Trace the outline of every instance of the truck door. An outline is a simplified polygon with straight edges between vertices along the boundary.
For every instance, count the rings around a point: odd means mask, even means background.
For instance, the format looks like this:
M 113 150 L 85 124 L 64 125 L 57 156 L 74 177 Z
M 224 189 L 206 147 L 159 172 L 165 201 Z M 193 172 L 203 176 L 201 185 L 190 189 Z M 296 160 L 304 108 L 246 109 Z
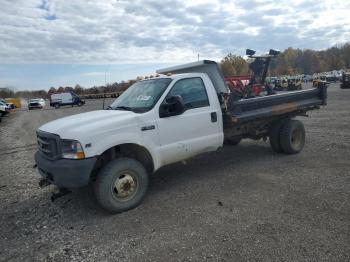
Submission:
M 168 98 L 177 95 L 182 97 L 185 105 L 185 111 L 180 115 L 165 117 L 158 117 L 157 121 L 160 144 L 160 156 L 162 165 L 180 161 L 203 152 L 211 151 L 215 150 L 222 145 L 223 136 L 222 129 L 222 121 L 221 110 L 218 101 L 213 101 L 217 93 L 212 90 L 207 90 L 201 77 L 192 77 L 178 80 L 172 87 L 162 103 Z

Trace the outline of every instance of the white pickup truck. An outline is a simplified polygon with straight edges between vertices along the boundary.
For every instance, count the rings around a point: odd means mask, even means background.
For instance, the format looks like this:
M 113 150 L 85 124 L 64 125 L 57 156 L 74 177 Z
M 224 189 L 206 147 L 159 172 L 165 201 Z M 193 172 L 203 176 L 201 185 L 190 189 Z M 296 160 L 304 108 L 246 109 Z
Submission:
M 145 196 L 149 181 L 149 175 L 163 166 L 186 159 L 205 152 L 214 151 L 223 146 L 225 140 L 235 145 L 243 138 L 261 139 L 269 137 L 273 150 L 290 154 L 300 152 L 304 146 L 305 132 L 302 122 L 290 119 L 298 115 L 304 115 L 307 110 L 316 109 L 326 104 L 326 87 L 317 88 L 242 100 L 232 100 L 230 94 L 218 65 L 212 61 L 206 60 L 156 71 L 161 75 L 140 81 L 134 84 L 110 105 L 109 110 L 100 110 L 74 115 L 53 121 L 42 126 L 36 131 L 39 148 L 35 155 L 36 164 L 44 182 L 55 184 L 59 189 L 69 189 L 86 186 L 92 184 L 98 202 L 106 209 L 112 212 L 121 212 L 137 206 Z
M 0 102 L 0 121 L 1 123 L 1 118 L 10 112 L 10 106 L 5 103 L 1 101 Z

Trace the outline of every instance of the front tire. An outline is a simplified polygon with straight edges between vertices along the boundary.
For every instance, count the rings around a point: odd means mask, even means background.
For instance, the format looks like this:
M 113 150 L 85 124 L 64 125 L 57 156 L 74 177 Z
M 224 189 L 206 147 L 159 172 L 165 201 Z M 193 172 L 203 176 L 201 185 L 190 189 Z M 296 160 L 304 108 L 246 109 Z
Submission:
M 283 151 L 284 152 L 288 154 L 294 154 L 298 153 L 303 149 L 305 142 L 305 130 L 304 126 L 302 122 L 298 120 L 290 120 L 283 125 L 280 132 L 280 141 L 281 147 Z
M 100 172 L 94 184 L 94 190 L 97 201 L 105 209 L 113 213 L 119 213 L 134 208 L 140 204 L 147 192 L 149 181 L 148 175 L 145 169 L 141 163 L 131 158 L 119 158 L 108 163 Z

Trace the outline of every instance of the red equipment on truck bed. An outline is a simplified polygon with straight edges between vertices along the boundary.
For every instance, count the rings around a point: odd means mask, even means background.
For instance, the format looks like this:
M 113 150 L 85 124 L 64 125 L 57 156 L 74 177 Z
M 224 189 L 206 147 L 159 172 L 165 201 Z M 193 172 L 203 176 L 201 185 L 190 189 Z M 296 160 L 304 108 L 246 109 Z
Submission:
M 226 76 L 224 77 L 227 85 L 228 85 L 230 89 L 232 89 L 237 87 L 241 85 L 245 86 L 249 84 L 249 81 L 251 77 L 248 75 L 243 75 L 239 76 Z
M 262 90 L 260 86 L 261 85 L 249 85 L 250 83 L 251 76 L 249 75 L 243 75 L 239 76 L 226 76 L 224 77 L 225 81 L 229 88 L 231 92 L 237 93 L 238 96 L 242 98 L 248 98 L 252 96 L 260 96 L 260 94 Z

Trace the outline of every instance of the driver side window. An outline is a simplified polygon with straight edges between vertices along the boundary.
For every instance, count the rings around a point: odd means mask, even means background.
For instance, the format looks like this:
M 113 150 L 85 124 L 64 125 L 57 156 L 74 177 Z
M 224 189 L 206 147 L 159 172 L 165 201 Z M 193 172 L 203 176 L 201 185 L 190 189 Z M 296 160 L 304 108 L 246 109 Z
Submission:
M 183 100 L 185 105 L 185 109 L 190 109 L 204 107 L 209 106 L 209 102 L 206 90 L 203 82 L 201 78 L 196 77 L 192 78 L 182 79 L 176 82 L 168 94 L 166 98 L 177 95 L 181 96 Z

